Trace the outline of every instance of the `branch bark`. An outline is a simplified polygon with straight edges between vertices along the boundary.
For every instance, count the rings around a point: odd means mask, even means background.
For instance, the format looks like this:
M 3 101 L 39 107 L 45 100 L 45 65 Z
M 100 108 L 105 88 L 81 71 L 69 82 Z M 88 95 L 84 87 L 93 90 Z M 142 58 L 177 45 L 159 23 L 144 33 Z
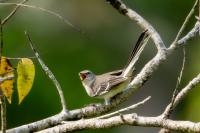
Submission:
M 56 79 L 54 75 L 44 62 L 41 58 L 39 54 L 36 50 L 30 37 L 28 33 L 26 31 L 25 33 L 29 42 L 30 46 L 34 53 L 39 63 L 46 74 L 53 83 L 55 86 L 59 95 L 62 107 L 63 112 L 69 113 L 68 112 L 67 106 L 66 104 L 64 94 L 60 84 L 57 79 Z
M 138 25 L 144 30 L 148 30 L 148 32 L 151 36 L 152 39 L 156 45 L 157 49 L 160 50 L 166 49 L 166 48 L 162 39 L 159 34 L 151 24 L 135 11 L 129 8 L 120 0 L 105 0 L 108 2 L 116 9 L 122 14 L 126 16 L 131 20 L 137 22 Z
M 3 95 L 0 96 L 0 101 L 1 115 L 1 131 L 2 133 L 6 133 L 7 121 L 6 117 L 7 119 L 6 114 L 6 103 L 5 96 Z
M 106 119 L 93 119 L 95 118 L 89 119 L 83 119 L 76 121 L 69 121 L 64 123 L 66 124 L 56 126 L 56 127 L 51 128 L 37 132 L 38 133 L 57 133 L 77 131 L 85 129 L 102 129 L 114 127 L 124 125 L 138 126 L 153 127 L 161 127 L 172 130 L 176 131 L 180 131 L 184 132 L 188 131 L 189 132 L 200 132 L 200 123 L 196 123 L 187 121 L 175 121 L 168 119 L 163 119 L 160 117 L 148 117 L 138 116 L 135 114 L 128 114 L 126 115 L 122 115 L 113 117 Z

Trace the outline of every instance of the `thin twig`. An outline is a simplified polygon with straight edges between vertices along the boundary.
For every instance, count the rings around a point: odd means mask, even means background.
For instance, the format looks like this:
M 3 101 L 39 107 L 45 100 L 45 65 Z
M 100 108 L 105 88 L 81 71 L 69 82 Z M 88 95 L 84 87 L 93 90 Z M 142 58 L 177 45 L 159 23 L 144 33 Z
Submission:
M 200 85 L 200 73 L 194 78 L 192 78 L 194 79 L 190 81 L 177 95 L 174 101 L 173 108 L 174 108 L 184 99 L 182 98 L 186 98 L 185 97 L 191 89 L 195 88 L 195 85 L 196 87 L 199 83 Z M 165 115 L 167 111 L 168 113 L 169 108 L 170 110 L 171 104 L 170 106 L 171 102 L 166 108 L 162 115 L 161 114 L 162 118 L 164 113 Z
M 178 89 L 180 85 L 182 79 L 183 73 L 185 67 L 186 57 L 186 52 L 184 47 L 183 49 L 183 60 L 181 70 L 177 80 L 176 86 L 173 93 L 172 99 L 170 103 L 171 103 L 170 106 L 169 110 L 165 112 L 164 116 L 165 118 L 169 118 L 170 114 L 172 113 L 175 100 L 176 97 L 178 93 Z
M 2 92 L 0 96 L 0 100 L 1 114 L 1 129 L 2 133 L 6 133 L 6 104 L 5 97 L 3 93 Z M 3 46 L 3 25 L 1 23 L 1 19 L 0 22 L 0 68 L 2 64 L 1 63 L 2 52 Z M 0 87 L 0 91 L 3 91 L 1 89 Z M 2 83 L 1 81 L 0 84 Z
M 38 58 L 34 56 L 30 56 L 28 57 L 6 57 L 7 59 L 12 60 L 20 60 L 24 58 L 34 59 Z
M 3 25 L 1 23 L 2 21 L 0 19 L 0 61 L 1 59 L 3 46 Z
M 162 117 L 166 119 L 170 117 L 170 116 L 173 111 L 174 107 L 173 108 L 175 100 L 178 93 L 178 89 L 181 83 L 182 78 L 184 69 L 185 68 L 186 56 L 186 52 L 184 46 L 183 48 L 183 60 L 181 70 L 179 75 L 177 79 L 176 87 L 175 87 L 171 101 L 169 105 L 169 106 L 168 110 L 164 110 L 166 111 L 162 114 Z M 162 129 L 158 132 L 161 133 L 168 133 L 171 132 L 167 129 Z
M 52 15 L 55 16 L 61 20 L 66 24 L 73 28 L 75 30 L 81 33 L 82 34 L 84 34 L 84 32 L 80 30 L 80 29 L 75 26 L 70 22 L 59 14 L 54 12 L 47 9 L 32 5 L 23 4 L 17 3 L 0 3 L 0 5 L 7 6 L 14 5 L 22 7 L 30 8 L 42 11 Z
M 192 81 L 191 81 L 179 92 L 174 101 L 173 108 L 171 105 L 171 103 L 166 107 L 164 112 L 163 113 L 162 115 L 161 113 L 161 118 L 163 119 L 166 113 L 167 114 L 169 112 L 170 108 L 174 109 L 183 99 L 187 95 L 190 90 L 199 84 L 200 84 L 200 72 L 195 78 L 194 77 Z M 170 131 L 166 129 L 161 129 L 159 133 L 169 133 Z
M 11 11 L 9 15 L 4 18 L 1 23 L 3 25 L 7 24 L 5 23 L 8 22 L 9 19 L 13 17 L 11 16 L 14 16 L 17 11 L 21 6 L 20 5 L 16 5 L 16 7 Z M 27 2 L 29 0 L 23 0 L 23 1 L 18 4 L 23 4 Z
M 6 103 L 5 96 L 3 95 L 0 96 L 0 100 L 1 114 L 1 129 L 2 133 L 6 133 Z
M 175 39 L 170 47 L 173 46 L 174 47 L 175 46 L 176 47 L 177 42 L 179 39 L 186 26 L 189 21 L 189 20 L 193 14 L 195 10 L 195 8 L 196 8 L 198 4 L 198 0 L 196 0 L 192 8 L 187 16 L 184 21 Z
M 0 78 L 0 84 L 4 82 L 5 81 L 14 79 L 14 75 L 7 75 L 9 76 L 1 77 Z
M 108 114 L 101 116 L 95 118 L 99 119 L 103 119 L 108 118 L 117 114 L 120 114 L 124 112 L 130 111 L 144 104 L 148 101 L 150 100 L 151 96 L 150 96 L 146 98 L 142 101 L 130 106 L 119 110 Z
M 199 18 L 200 16 L 200 0 L 198 0 L 199 4 Z
M 36 57 L 42 68 L 48 76 L 50 79 L 54 84 L 55 85 L 60 97 L 61 102 L 63 111 L 67 113 L 68 113 L 68 110 L 66 104 L 64 95 L 60 84 L 57 80 L 53 73 L 51 71 L 45 64 L 43 60 L 41 58 L 39 54 L 36 50 L 30 37 L 28 33 L 26 31 L 25 34 L 26 35 L 29 42 L 30 46 L 34 53 Z
M 182 45 L 186 44 L 186 42 L 197 35 L 199 34 L 197 34 L 200 30 L 199 31 L 200 27 L 200 23 L 198 20 L 195 25 L 192 29 L 193 30 L 189 30 L 191 31 L 189 32 L 182 38 L 178 41 L 177 42 L 178 45 Z
M 183 49 L 183 60 L 181 69 L 180 74 L 177 80 L 176 86 L 174 92 L 173 96 L 174 94 L 174 98 L 172 99 L 174 99 L 177 94 L 177 92 L 182 80 L 183 72 L 185 68 L 186 56 L 186 51 L 184 46 Z M 172 100 L 172 106 L 174 102 L 174 101 L 175 100 Z
M 198 17 L 200 18 L 200 0 L 198 1 L 199 3 L 199 7 L 198 5 L 199 11 Z M 199 31 L 199 36 L 200 34 L 200 30 Z M 198 27 L 200 28 L 200 26 Z M 198 21 L 199 21 L 199 20 L 198 19 Z
M 188 85 L 183 88 L 176 97 L 174 104 L 174 107 L 177 106 L 178 102 L 179 104 L 180 102 L 186 95 L 186 93 L 187 95 L 189 91 L 199 84 L 200 84 L 200 73 L 188 83 Z

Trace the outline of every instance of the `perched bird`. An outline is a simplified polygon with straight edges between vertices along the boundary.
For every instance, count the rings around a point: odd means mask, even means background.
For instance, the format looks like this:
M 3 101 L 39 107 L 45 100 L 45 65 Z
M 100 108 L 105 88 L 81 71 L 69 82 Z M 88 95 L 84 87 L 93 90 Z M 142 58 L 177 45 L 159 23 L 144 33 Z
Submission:
M 99 75 L 95 75 L 94 73 L 89 70 L 84 70 L 79 73 L 80 78 L 83 85 L 87 93 L 90 97 L 94 97 L 98 98 L 105 99 L 105 103 L 106 105 L 110 104 L 110 99 L 119 93 L 123 92 L 123 91 L 127 86 L 133 78 L 133 76 L 134 66 L 144 48 L 148 41 L 148 40 L 150 37 L 146 30 L 142 33 L 137 41 L 137 42 L 133 49 L 129 58 L 129 60 L 127 66 L 123 69 L 110 72 Z

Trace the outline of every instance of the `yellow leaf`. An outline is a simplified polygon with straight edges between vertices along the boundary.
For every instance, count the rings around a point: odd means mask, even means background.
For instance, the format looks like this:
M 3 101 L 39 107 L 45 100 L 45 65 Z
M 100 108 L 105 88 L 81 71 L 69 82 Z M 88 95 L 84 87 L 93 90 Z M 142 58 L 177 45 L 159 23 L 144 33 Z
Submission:
M 35 68 L 33 63 L 32 60 L 31 60 L 27 58 L 23 58 L 18 62 L 17 71 L 18 76 L 17 81 L 17 87 L 19 100 L 19 104 L 21 103 L 23 99 L 27 96 L 30 91 L 32 87 L 35 75 Z
M 9 61 L 6 57 L 1 57 L 0 68 L 0 75 L 1 77 L 14 76 L 14 74 L 12 66 Z M 3 93 L 3 95 L 5 95 L 9 103 L 11 103 L 13 91 L 13 87 L 14 79 L 10 79 L 12 80 L 7 80 L 3 82 L 0 84 L 0 88 Z

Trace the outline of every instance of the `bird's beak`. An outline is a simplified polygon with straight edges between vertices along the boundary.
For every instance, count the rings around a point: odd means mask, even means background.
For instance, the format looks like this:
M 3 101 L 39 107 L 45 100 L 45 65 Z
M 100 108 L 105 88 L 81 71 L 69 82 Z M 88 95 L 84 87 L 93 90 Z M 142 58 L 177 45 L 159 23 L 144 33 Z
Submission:
M 84 73 L 79 73 L 79 75 L 82 82 L 86 77 L 86 74 Z

